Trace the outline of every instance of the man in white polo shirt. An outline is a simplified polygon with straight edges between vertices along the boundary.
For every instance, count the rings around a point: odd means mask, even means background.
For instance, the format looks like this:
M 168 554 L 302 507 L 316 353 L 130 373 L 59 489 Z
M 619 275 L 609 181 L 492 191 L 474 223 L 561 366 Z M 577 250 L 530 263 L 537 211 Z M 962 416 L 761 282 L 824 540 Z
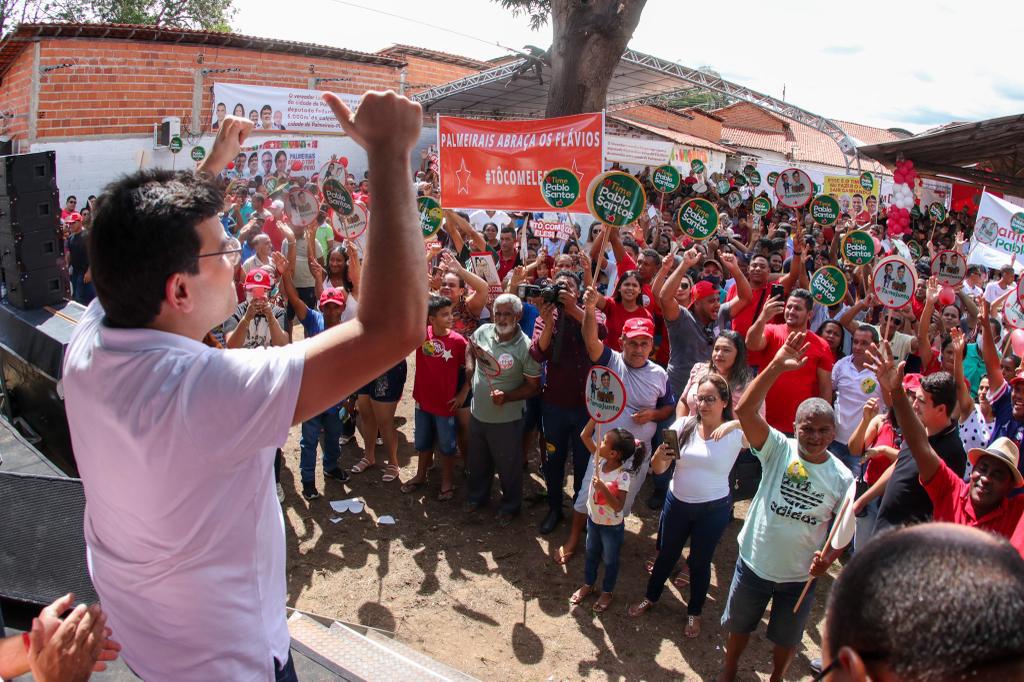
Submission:
M 285 541 L 283 518 L 277 502 L 272 469 L 275 449 L 285 441 L 290 427 L 326 410 L 398 362 L 421 342 L 427 292 L 422 274 L 422 239 L 418 232 L 409 160 L 421 126 L 421 107 L 391 92 L 364 94 L 356 116 L 334 95 L 324 95 L 347 134 L 366 149 L 377 201 L 361 281 L 364 300 L 356 319 L 296 344 L 276 348 L 219 350 L 200 343 L 209 330 L 231 315 L 236 303 L 233 280 L 241 249 L 225 235 L 217 216 L 224 202 L 213 177 L 232 160 L 254 125 L 234 116 L 222 122 L 214 147 L 198 172 L 142 171 L 114 182 L 100 199 L 91 239 L 92 271 L 98 295 L 74 332 L 65 360 L 64 383 L 72 440 L 86 495 L 84 529 L 93 581 L 129 666 L 145 680 L 295 680 L 286 621 Z

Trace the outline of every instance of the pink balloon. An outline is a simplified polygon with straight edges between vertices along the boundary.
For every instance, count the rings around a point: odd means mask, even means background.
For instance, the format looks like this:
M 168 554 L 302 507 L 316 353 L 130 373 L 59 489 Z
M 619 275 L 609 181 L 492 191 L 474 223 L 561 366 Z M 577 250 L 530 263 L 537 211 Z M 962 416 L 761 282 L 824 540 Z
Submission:
M 955 294 L 952 288 L 946 285 L 940 289 L 938 300 L 943 306 L 947 306 L 953 303 L 955 299 Z
M 894 184 L 897 185 L 904 184 L 905 177 L 901 171 L 897 171 L 894 174 Z
M 913 169 L 914 165 L 913 161 L 909 159 L 905 161 L 905 164 L 908 169 Z
M 294 160 L 290 168 L 294 171 L 298 171 L 302 170 L 303 165 L 301 160 Z
M 344 156 L 343 156 L 339 158 L 339 162 L 346 168 L 347 168 L 349 164 L 348 162 L 348 158 Z
M 1011 345 L 1016 356 L 1021 357 L 1024 353 L 1024 330 L 1020 329 L 1016 329 L 1012 331 L 1010 336 L 1011 340 Z

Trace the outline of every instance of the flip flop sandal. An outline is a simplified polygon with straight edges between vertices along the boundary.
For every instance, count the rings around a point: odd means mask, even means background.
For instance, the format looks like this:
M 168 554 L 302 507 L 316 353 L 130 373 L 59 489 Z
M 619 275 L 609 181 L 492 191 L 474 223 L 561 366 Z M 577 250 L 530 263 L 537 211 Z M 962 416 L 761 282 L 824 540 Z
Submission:
M 701 620 L 700 616 L 688 615 L 686 627 L 684 631 L 684 636 L 691 639 L 698 637 L 701 630 Z
M 576 552 L 575 551 L 564 552 L 562 547 L 559 547 L 556 555 L 554 558 L 555 563 L 559 565 L 565 565 L 572 559 Z
M 382 482 L 391 482 L 399 478 L 400 472 L 399 467 L 392 464 L 390 464 L 385 467 L 382 477 Z
M 602 613 L 606 611 L 610 607 L 612 599 L 610 596 L 608 600 L 602 603 L 601 599 L 605 596 L 602 594 L 598 601 L 593 605 L 592 610 L 595 613 Z
M 400 486 L 400 490 L 403 494 L 407 494 L 413 492 L 421 487 L 426 484 L 426 480 L 415 481 L 417 480 L 411 480 L 408 482 L 404 483 Z
M 589 586 L 583 586 L 573 593 L 569 599 L 570 605 L 578 605 L 595 591 Z
M 443 502 L 449 501 L 453 499 L 456 488 L 454 487 L 447 490 L 440 491 L 438 495 L 437 500 Z
M 656 559 L 657 558 L 652 558 L 645 561 L 645 569 L 648 574 L 652 574 Z
M 375 462 L 371 462 L 364 457 L 351 468 L 351 472 L 357 474 L 363 473 L 365 471 L 376 466 Z

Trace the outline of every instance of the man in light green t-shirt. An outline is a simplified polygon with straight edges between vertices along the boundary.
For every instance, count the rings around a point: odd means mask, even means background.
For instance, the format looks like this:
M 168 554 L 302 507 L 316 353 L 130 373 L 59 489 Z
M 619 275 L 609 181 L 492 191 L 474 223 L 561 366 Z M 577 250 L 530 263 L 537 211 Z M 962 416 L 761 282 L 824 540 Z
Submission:
M 774 358 L 751 383 L 735 411 L 753 454 L 761 460 L 763 472 L 758 491 L 751 504 L 739 538 L 739 556 L 721 623 L 728 634 L 725 665 L 720 680 L 734 680 L 742 651 L 762 618 L 770 600 L 772 607 L 766 636 L 774 643 L 772 679 L 782 680 L 801 640 L 813 599 L 813 589 L 809 591 L 799 609 L 795 608 L 808 578 L 822 576 L 843 549 L 821 552 L 830 528 L 854 479 L 848 468 L 826 449 L 836 436 L 833 407 L 820 398 L 810 398 L 799 404 L 794 425 L 795 438 L 788 438 L 768 425 L 758 410 L 772 384 L 785 372 L 797 369 L 806 363 L 806 332 L 792 332 Z
M 467 464 L 470 474 L 467 493 L 466 512 L 474 513 L 487 502 L 492 483 L 493 473 L 497 469 L 502 495 L 498 518 L 499 525 L 505 528 L 520 511 L 523 485 L 522 463 L 523 415 L 525 400 L 539 392 L 541 371 L 538 363 L 529 353 L 530 341 L 519 326 L 523 303 L 514 294 L 502 294 L 495 299 L 492 315 L 493 323 L 480 326 L 473 334 L 467 360 L 472 379 L 472 393 Z

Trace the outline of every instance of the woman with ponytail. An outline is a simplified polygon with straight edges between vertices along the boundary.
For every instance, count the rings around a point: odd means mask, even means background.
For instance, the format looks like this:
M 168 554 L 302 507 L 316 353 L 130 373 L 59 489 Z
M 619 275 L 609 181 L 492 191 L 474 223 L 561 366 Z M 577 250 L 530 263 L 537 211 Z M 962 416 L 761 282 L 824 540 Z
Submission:
M 747 446 L 737 421 L 733 421 L 732 394 L 729 382 L 719 374 L 709 373 L 697 379 L 694 414 L 678 419 L 671 428 L 678 434 L 679 454 L 674 453 L 663 443 L 652 457 L 651 468 L 656 474 L 666 471 L 677 456 L 675 470 L 664 505 L 659 526 L 660 550 L 649 579 L 645 599 L 628 610 L 635 618 L 653 607 L 660 597 L 666 580 L 679 561 L 686 543 L 690 541 L 689 567 L 690 581 L 690 596 L 687 602 L 687 623 L 684 633 L 689 639 L 698 636 L 701 628 L 701 614 L 710 583 L 710 567 L 714 551 L 730 520 L 731 500 L 729 484 L 729 473 L 741 449 Z

